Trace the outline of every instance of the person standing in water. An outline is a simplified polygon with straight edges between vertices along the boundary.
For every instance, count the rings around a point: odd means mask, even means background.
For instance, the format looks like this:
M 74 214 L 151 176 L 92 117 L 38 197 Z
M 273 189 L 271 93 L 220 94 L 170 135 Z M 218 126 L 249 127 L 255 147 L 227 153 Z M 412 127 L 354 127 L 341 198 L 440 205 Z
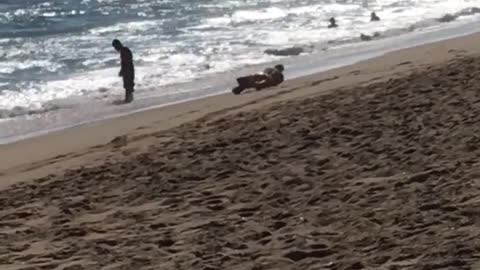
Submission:
M 330 23 L 331 24 L 327 27 L 330 28 L 337 28 L 338 26 L 336 23 L 336 21 L 334 17 L 331 17 L 329 21 Z
M 371 21 L 380 21 L 380 19 L 375 12 L 372 12 L 371 15 Z
M 123 46 L 123 45 L 119 40 L 115 39 L 112 43 L 112 45 L 120 54 L 121 64 L 121 68 L 119 74 L 119 76 L 123 78 L 123 84 L 125 91 L 125 103 L 129 103 L 133 101 L 133 95 L 135 83 L 134 84 L 135 73 L 133 61 L 133 56 L 131 50 L 127 47 Z

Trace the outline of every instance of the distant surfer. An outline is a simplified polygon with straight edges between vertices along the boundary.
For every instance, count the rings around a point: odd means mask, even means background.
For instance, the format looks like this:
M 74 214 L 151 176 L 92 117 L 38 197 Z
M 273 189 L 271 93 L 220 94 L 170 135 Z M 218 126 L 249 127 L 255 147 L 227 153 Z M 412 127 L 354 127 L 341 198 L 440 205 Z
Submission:
M 372 23 L 374 21 L 380 21 L 380 16 L 379 18 L 375 12 L 372 12 L 371 15 L 371 19 Z
M 331 24 L 327 27 L 330 28 L 337 28 L 338 26 L 336 23 L 336 21 L 334 17 L 331 17 L 329 21 L 330 23 Z
M 232 89 L 232 92 L 237 95 L 246 89 L 250 88 L 254 88 L 258 91 L 266 88 L 276 86 L 280 84 L 284 81 L 284 74 L 283 76 L 284 66 L 280 64 L 272 68 L 266 68 L 263 73 L 251 75 L 243 77 L 237 78 L 238 86 Z
M 125 103 L 129 103 L 133 101 L 134 84 L 135 73 L 133 61 L 133 56 L 131 50 L 127 47 L 123 46 L 123 45 L 119 40 L 115 39 L 112 43 L 112 45 L 120 54 L 121 64 L 121 68 L 119 74 L 119 76 L 123 78 L 123 86 L 125 90 Z

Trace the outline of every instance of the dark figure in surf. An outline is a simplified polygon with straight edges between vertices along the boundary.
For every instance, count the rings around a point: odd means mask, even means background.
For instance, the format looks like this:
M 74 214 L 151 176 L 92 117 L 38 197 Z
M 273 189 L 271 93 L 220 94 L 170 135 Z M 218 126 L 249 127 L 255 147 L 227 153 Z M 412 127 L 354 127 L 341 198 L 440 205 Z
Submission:
M 135 73 L 133 61 L 133 57 L 132 53 L 129 48 L 124 46 L 119 40 L 116 39 L 112 41 L 112 46 L 120 53 L 121 63 L 121 69 L 118 75 L 123 78 L 123 84 L 125 91 L 125 103 L 129 103 L 133 101 L 133 95 L 135 83 L 134 84 Z
M 380 33 L 376 32 L 372 35 L 368 35 L 361 33 L 360 38 L 363 41 L 370 41 L 376 38 L 379 38 L 381 36 Z
M 371 15 L 371 19 L 372 23 L 374 21 L 380 21 L 380 16 L 379 18 L 375 12 L 372 12 Z
M 329 21 L 330 22 L 330 26 L 329 24 L 328 28 L 334 28 L 338 27 L 338 24 L 337 26 L 336 21 L 334 17 L 331 17 Z
M 284 81 L 284 74 L 283 76 L 284 66 L 280 64 L 272 68 L 267 68 L 260 74 L 256 74 L 243 77 L 237 78 L 238 86 L 232 89 L 232 92 L 237 95 L 246 89 L 250 88 L 254 88 L 258 91 L 267 88 L 279 85 Z

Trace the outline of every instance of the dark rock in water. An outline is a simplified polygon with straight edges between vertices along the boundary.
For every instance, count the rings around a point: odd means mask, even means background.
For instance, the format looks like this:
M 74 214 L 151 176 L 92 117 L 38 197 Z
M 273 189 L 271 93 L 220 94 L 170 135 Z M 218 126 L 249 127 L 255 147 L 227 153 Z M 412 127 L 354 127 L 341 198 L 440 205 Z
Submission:
M 473 6 L 470 10 L 471 13 L 480 13 L 480 8 L 474 7 Z
M 478 13 L 480 13 L 480 8 L 474 7 L 470 8 L 469 8 L 460 12 L 459 15 L 470 15 Z
M 454 21 L 458 18 L 462 16 L 466 16 L 471 15 L 478 13 L 480 13 L 480 8 L 474 7 L 470 8 L 467 8 L 453 14 L 447 14 L 437 19 L 437 21 L 442 23 L 446 23 Z
M 374 38 L 373 37 L 368 35 L 362 34 L 361 33 L 360 38 L 362 41 L 370 41 Z
M 361 40 L 364 41 L 369 41 L 373 39 L 373 37 L 369 35 L 361 34 L 360 37 Z
M 453 21 L 458 17 L 450 14 L 447 14 L 442 17 L 438 19 L 436 19 L 440 22 L 444 23 Z
M 470 8 L 467 8 L 460 11 L 456 13 L 452 14 L 447 14 L 437 20 L 437 21 L 442 22 L 449 22 L 453 21 L 462 16 L 466 16 L 475 14 L 480 13 L 480 8 L 474 7 Z
M 299 47 L 290 47 L 292 48 L 278 49 L 268 49 L 263 52 L 266 54 L 280 56 L 289 56 L 298 55 L 306 51 L 303 48 Z
M 375 38 L 376 38 L 380 37 L 380 33 L 376 32 L 372 35 L 366 35 L 362 33 L 360 36 L 360 39 L 363 41 L 370 41 L 374 39 Z

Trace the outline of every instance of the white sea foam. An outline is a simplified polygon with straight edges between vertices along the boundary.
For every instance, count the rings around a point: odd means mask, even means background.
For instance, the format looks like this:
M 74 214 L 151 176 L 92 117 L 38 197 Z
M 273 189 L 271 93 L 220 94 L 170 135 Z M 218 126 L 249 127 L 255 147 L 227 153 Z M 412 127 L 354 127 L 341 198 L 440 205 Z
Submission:
M 96 35 L 114 34 L 119 33 L 128 33 L 138 31 L 147 31 L 151 29 L 152 28 L 158 27 L 161 25 L 161 21 L 141 21 L 139 22 L 119 23 L 111 26 L 96 28 L 90 30 L 89 33 Z
M 287 16 L 288 13 L 283 10 L 283 9 L 275 7 L 271 7 L 260 11 L 250 10 L 240 11 L 236 11 L 232 16 L 233 23 L 234 22 L 238 22 L 236 23 L 242 22 L 249 21 L 270 20 L 282 18 Z

